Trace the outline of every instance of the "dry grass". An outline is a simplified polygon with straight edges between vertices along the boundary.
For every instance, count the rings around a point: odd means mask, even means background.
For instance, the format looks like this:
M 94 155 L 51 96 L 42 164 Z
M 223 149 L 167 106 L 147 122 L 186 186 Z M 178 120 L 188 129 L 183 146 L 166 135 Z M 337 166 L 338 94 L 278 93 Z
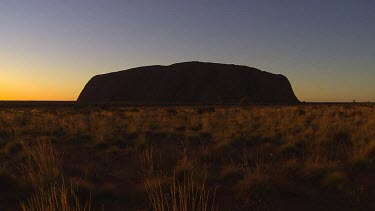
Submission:
M 58 181 L 60 181 L 62 173 L 61 170 L 61 157 L 55 153 L 51 144 L 48 140 L 39 140 L 32 146 L 28 146 L 26 150 L 27 154 L 26 159 L 22 161 L 20 165 L 20 169 L 23 174 L 26 178 L 25 179 L 33 186 L 35 190 L 42 191 L 49 189 L 51 185 L 52 186 L 56 185 Z
M 27 155 L 25 160 L 20 165 L 20 169 L 28 183 L 32 185 L 34 190 L 27 200 L 21 203 L 21 210 L 26 211 L 87 211 L 91 210 L 91 205 L 89 201 L 84 205 L 82 205 L 80 200 L 75 191 L 72 185 L 69 191 L 66 189 L 61 166 L 61 157 L 55 152 L 51 143 L 47 140 L 39 140 L 34 145 L 26 147 Z
M 153 175 L 154 175 L 155 171 L 155 163 L 154 165 L 155 160 L 154 151 L 152 146 L 150 147 L 146 147 L 142 149 L 140 149 L 138 157 L 139 165 L 140 170 L 141 168 L 141 173 L 143 177 L 147 178 Z
M 205 184 L 205 178 L 201 181 L 194 178 L 192 172 L 184 175 L 182 182 L 174 175 L 167 187 L 163 186 L 160 178 L 153 179 L 155 180 L 146 179 L 145 184 L 146 189 L 150 200 L 152 210 L 157 211 L 199 211 L 218 210 L 215 206 L 215 192 L 210 195 L 210 191 L 207 190 Z
M 43 190 L 38 190 L 36 193 L 32 194 L 26 202 L 21 202 L 21 210 L 24 211 L 91 211 L 91 206 L 90 202 L 85 203 L 87 204 L 82 205 L 80 200 L 78 196 L 77 196 L 73 187 L 68 191 L 63 183 L 61 186 L 56 185 L 52 185 L 48 188 Z

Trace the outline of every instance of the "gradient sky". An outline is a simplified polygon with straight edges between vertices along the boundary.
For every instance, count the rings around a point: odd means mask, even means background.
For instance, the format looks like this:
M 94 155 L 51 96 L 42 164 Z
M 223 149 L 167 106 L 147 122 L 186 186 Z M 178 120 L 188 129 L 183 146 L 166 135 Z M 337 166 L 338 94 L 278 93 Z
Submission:
M 194 60 L 247 65 L 259 68 L 265 71 L 284 74 L 288 77 L 298 98 L 303 101 L 375 101 L 375 0 L 198 0 L 43 0 L 0 0 L 0 100 L 75 100 L 88 80 L 96 74 L 110 72 L 143 65 L 164 64 Z

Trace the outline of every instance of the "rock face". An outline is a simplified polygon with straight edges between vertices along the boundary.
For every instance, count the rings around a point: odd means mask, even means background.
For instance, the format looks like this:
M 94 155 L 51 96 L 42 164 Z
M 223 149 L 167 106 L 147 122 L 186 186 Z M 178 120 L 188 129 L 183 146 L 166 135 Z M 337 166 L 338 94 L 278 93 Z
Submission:
M 186 62 L 165 66 L 150 66 L 140 67 L 118 72 L 95 76 L 88 82 L 78 98 L 78 102 L 119 102 L 133 104 L 236 104 L 245 101 L 251 103 L 299 103 L 286 76 L 265 72 L 251 67 L 235 65 L 213 63 L 193 62 Z

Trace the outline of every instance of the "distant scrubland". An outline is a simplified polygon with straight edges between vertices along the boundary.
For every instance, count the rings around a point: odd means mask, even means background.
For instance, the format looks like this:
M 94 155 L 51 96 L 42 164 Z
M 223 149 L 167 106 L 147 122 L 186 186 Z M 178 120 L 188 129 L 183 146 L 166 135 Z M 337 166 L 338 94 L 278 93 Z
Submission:
M 22 107 L 2 106 L 0 112 L 0 210 L 182 210 L 319 210 L 375 210 L 375 104 L 303 104 L 298 105 L 252 105 L 220 107 L 188 106 L 163 106 L 137 107 L 106 105 L 92 106 L 36 106 Z

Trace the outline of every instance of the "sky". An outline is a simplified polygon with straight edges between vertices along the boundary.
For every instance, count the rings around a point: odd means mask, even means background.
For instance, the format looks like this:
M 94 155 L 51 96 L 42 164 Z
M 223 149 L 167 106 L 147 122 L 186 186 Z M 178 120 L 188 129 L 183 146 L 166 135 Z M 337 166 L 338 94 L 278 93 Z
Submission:
M 288 77 L 298 98 L 302 101 L 324 102 L 349 101 L 375 101 L 375 1 L 369 0 L 169 0 L 0 0 L 0 100 L 76 100 L 83 87 L 92 76 L 134 67 L 158 64 L 165 65 L 186 61 L 202 61 L 245 65 L 255 67 L 268 72 L 283 74 Z

